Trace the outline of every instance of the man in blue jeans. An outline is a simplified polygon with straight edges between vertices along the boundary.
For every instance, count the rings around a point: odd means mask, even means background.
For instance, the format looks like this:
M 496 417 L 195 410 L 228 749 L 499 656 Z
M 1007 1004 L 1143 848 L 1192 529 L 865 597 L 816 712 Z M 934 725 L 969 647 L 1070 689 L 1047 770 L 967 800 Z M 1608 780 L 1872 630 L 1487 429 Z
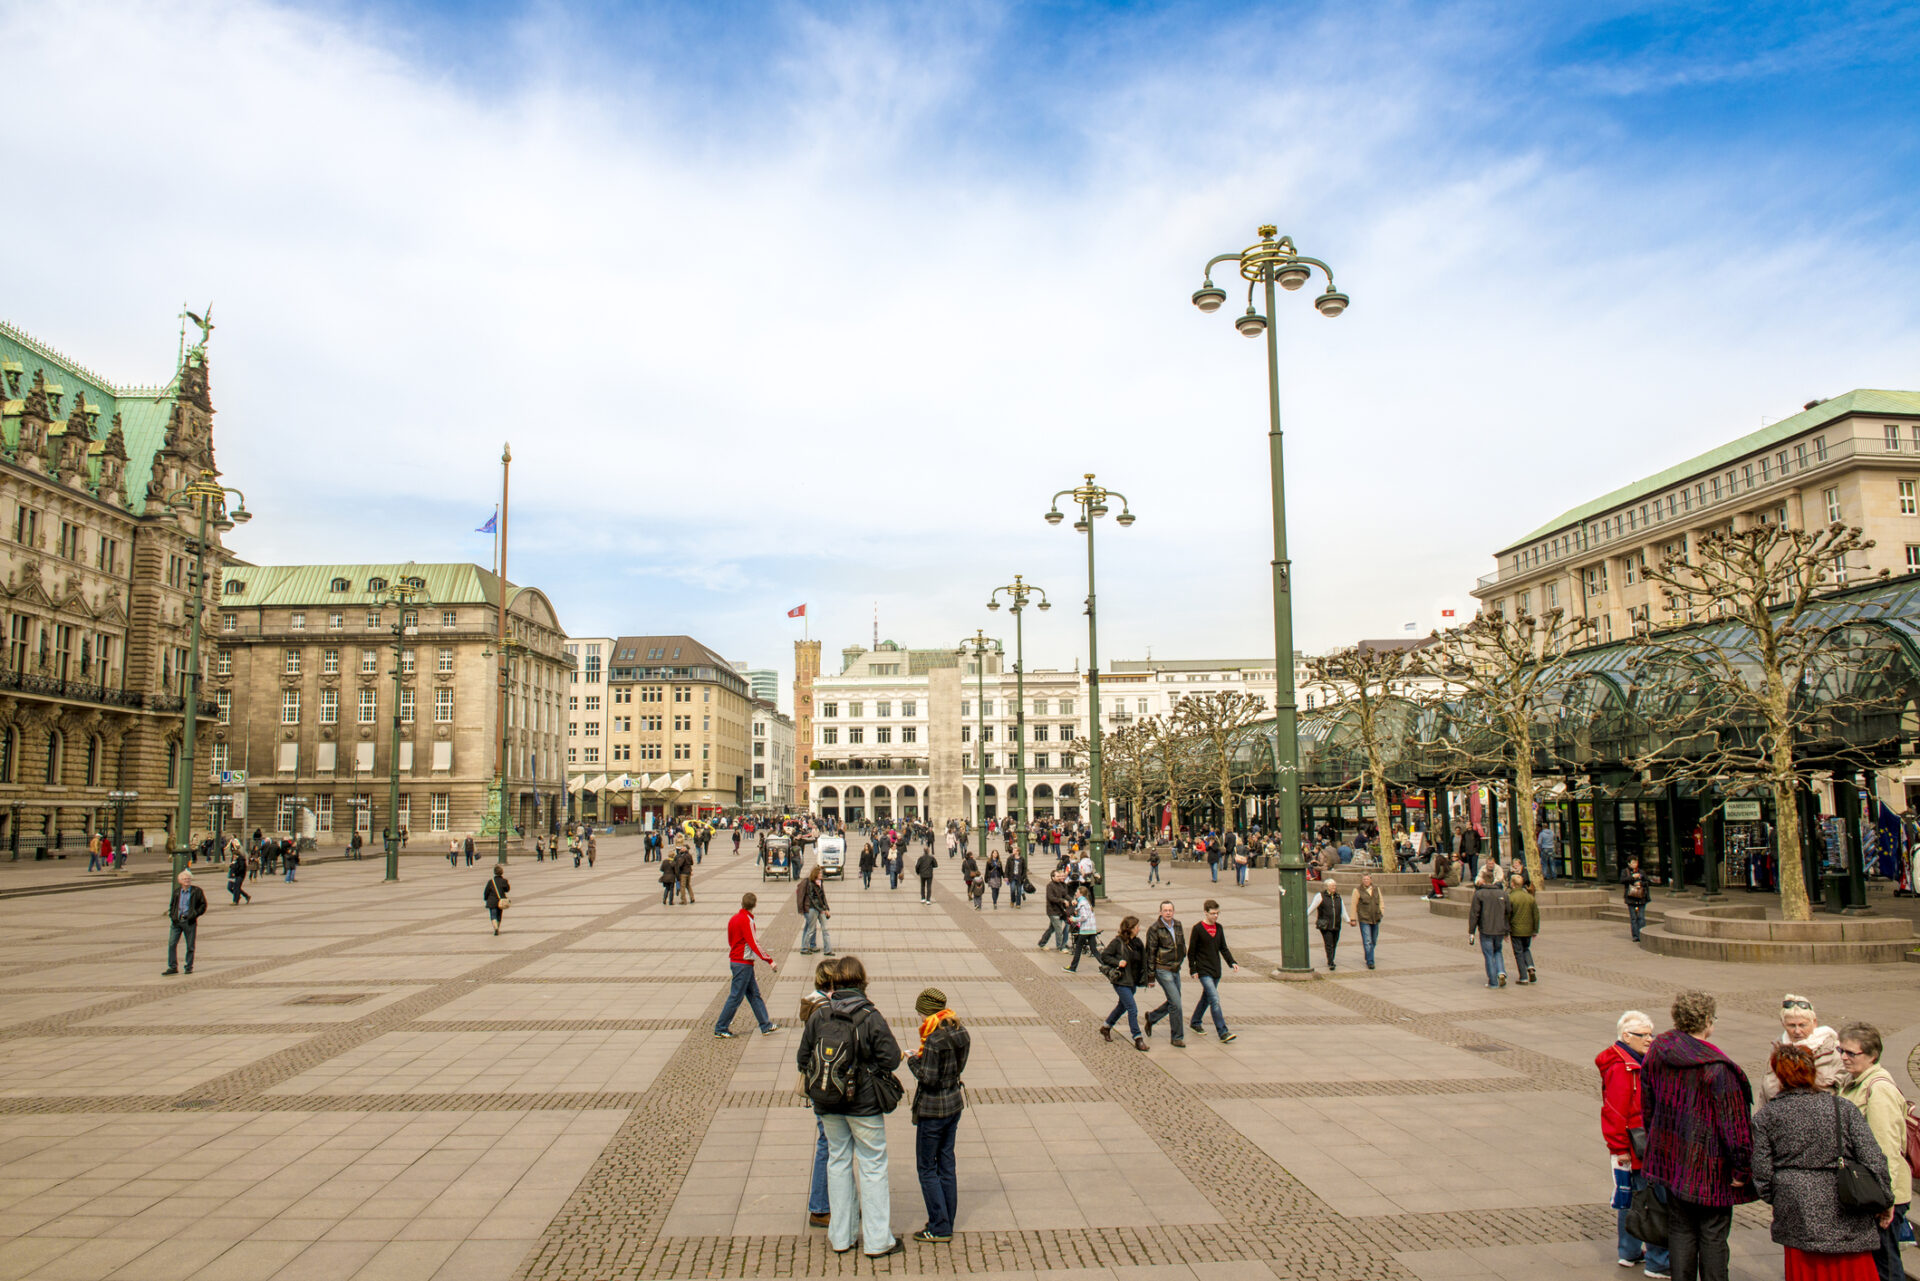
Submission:
M 1180 967 L 1187 955 L 1187 940 L 1171 901 L 1162 901 L 1155 921 L 1147 929 L 1144 939 L 1147 963 L 1164 994 L 1164 1002 L 1157 1008 L 1147 1013 L 1145 1020 L 1145 1034 L 1150 1040 L 1155 1023 L 1164 1017 L 1170 1021 L 1173 1047 L 1185 1047 Z
M 919 995 L 914 1009 L 922 1017 L 919 1051 L 906 1060 L 917 1081 L 912 1117 L 916 1130 L 916 1167 L 928 1215 L 927 1226 L 912 1237 L 916 1241 L 930 1244 L 951 1242 L 957 1211 L 957 1179 L 955 1157 L 957 1130 L 964 1107 L 963 1077 L 970 1049 L 970 1038 L 940 990 L 928 987 Z
M 769 1017 L 754 974 L 754 957 L 765 963 L 770 972 L 777 973 L 777 965 L 759 948 L 754 927 L 753 909 L 757 903 L 757 896 L 750 892 L 743 895 L 741 908 L 729 921 L 727 930 L 731 976 L 730 990 L 714 1029 L 717 1038 L 732 1038 L 730 1023 L 742 1000 L 746 1001 L 763 1034 L 777 1030 L 777 1025 Z
M 1219 922 L 1220 904 L 1209 898 L 1204 904 L 1204 919 L 1195 926 L 1189 938 L 1187 954 L 1189 974 L 1198 978 L 1203 994 L 1188 1023 L 1190 1030 L 1196 1034 L 1203 1031 L 1203 1018 L 1210 1007 L 1216 1033 L 1222 1043 L 1234 1041 L 1237 1037 L 1228 1029 L 1217 988 L 1223 962 L 1231 969 L 1237 971 L 1237 965 L 1225 938 L 1224 928 Z

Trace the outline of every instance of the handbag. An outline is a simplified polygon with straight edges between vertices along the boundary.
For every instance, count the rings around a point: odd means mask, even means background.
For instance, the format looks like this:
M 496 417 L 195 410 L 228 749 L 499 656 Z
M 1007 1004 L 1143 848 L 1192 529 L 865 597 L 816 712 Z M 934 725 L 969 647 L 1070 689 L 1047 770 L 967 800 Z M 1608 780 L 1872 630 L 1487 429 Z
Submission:
M 497 905 L 498 909 L 504 911 L 510 907 L 510 898 L 506 895 L 500 895 L 497 900 Z
M 1846 1158 L 1846 1146 L 1839 1107 L 1840 1099 L 1832 1095 L 1837 1156 L 1835 1166 L 1837 1198 L 1842 1208 L 1849 1213 L 1880 1215 L 1892 1206 L 1892 1200 L 1877 1178 L 1866 1168 Z
M 1651 1182 L 1643 1182 L 1632 1194 L 1622 1225 L 1628 1234 L 1648 1245 L 1664 1247 L 1668 1245 L 1668 1219 L 1667 1206 L 1658 1196 Z
M 905 1090 L 894 1072 L 873 1071 L 871 1075 L 877 1102 L 883 1113 L 891 1113 L 895 1111 L 904 1096 Z
M 1644 1164 L 1648 1148 L 1648 1138 L 1646 1129 L 1642 1127 L 1630 1127 L 1627 1132 L 1635 1161 Z

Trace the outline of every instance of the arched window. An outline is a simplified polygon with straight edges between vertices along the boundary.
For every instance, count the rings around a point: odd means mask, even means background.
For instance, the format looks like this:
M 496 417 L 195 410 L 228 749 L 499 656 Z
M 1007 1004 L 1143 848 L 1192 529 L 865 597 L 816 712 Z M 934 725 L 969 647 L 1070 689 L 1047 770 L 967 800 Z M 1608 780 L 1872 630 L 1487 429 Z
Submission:
M 167 746 L 165 786 L 170 789 L 177 786 L 180 754 L 179 741 L 170 739 Z
M 0 729 L 0 783 L 11 783 L 15 781 L 15 763 L 17 752 L 17 732 L 11 725 Z
M 57 729 L 48 732 L 46 757 L 45 784 L 56 785 L 61 781 L 61 759 L 63 748 L 63 737 Z
M 383 577 L 370 577 L 367 584 L 367 590 L 372 593 L 384 592 L 388 586 L 388 580 Z
M 330 591 L 335 592 L 343 593 L 350 591 L 351 586 L 350 580 L 344 577 L 337 577 L 331 580 Z
M 246 586 L 245 580 L 229 579 L 223 583 L 223 590 L 225 594 L 234 595 L 244 594 Z

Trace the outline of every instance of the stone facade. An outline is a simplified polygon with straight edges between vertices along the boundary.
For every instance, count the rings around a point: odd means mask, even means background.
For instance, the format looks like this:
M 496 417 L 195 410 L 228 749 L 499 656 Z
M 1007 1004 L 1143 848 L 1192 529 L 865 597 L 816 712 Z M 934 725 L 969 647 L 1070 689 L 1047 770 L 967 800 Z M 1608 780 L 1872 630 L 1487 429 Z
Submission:
M 31 854 L 38 846 L 80 848 L 88 832 L 114 829 L 117 815 L 106 795 L 116 789 L 139 793 L 120 816 L 126 840 L 168 845 L 180 794 L 191 612 L 205 598 L 194 574 L 198 522 L 166 501 L 190 481 L 219 479 L 213 448 L 209 370 L 204 343 L 185 352 L 165 387 L 119 388 L 18 330 L 0 324 L 0 588 L 6 615 L 0 659 L 0 845 Z M 203 581 L 217 581 L 224 560 L 225 510 L 215 505 L 207 532 Z M 211 758 L 210 710 L 203 697 L 193 776 L 204 778 Z M 211 652 L 211 634 L 203 637 L 203 659 Z M 207 814 L 196 807 L 196 830 Z
M 809 778 L 813 759 L 813 722 L 812 683 L 821 673 L 822 642 L 809 640 L 795 642 L 795 678 L 793 686 L 793 700 L 796 747 L 793 780 L 794 796 L 801 799 L 808 797 Z
M 607 761 L 601 773 L 579 780 L 583 793 L 595 793 L 601 818 L 615 822 L 670 818 L 712 817 L 749 806 L 750 691 L 745 677 L 711 649 L 687 635 L 620 636 L 613 641 L 606 668 L 606 727 Z
M 436 852 L 449 837 L 497 832 L 493 785 L 502 748 L 498 578 L 475 564 L 393 564 L 229 568 L 211 633 L 221 644 L 210 686 L 216 701 L 215 768 L 247 772 L 245 787 L 234 790 L 234 823 L 249 831 L 313 833 L 322 845 L 344 844 L 356 826 L 375 848 L 391 822 L 409 830 L 411 852 Z M 507 584 L 510 667 L 505 687 L 507 791 L 510 822 L 526 834 L 552 829 L 564 812 L 565 703 L 572 663 L 556 613 L 539 590 Z M 389 806 L 397 766 L 400 798 L 397 817 Z M 391 741 L 397 708 L 401 734 L 397 762 Z M 398 594 L 411 583 L 416 594 L 403 605 Z

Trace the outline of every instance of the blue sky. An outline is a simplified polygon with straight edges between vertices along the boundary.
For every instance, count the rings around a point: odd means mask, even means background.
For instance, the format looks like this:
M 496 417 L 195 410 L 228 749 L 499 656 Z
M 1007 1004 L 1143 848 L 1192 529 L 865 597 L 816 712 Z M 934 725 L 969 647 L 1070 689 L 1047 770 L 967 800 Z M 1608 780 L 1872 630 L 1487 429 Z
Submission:
M 1429 623 L 1487 570 L 1492 549 L 1584 499 L 1850 386 L 1916 387 L 1916 65 L 1920 27 L 1911 5 L 669 5 L 269 3 L 181 0 L 134 9 L 103 2 L 0 5 L 18 103 L 9 159 L 45 196 L 0 205 L 13 260 L 3 316 L 122 382 L 165 378 L 181 303 L 215 300 L 220 461 L 260 514 L 238 545 L 253 560 L 484 558 L 501 440 L 515 445 L 514 577 L 546 587 L 573 631 L 690 631 L 728 654 L 790 669 L 789 606 L 806 600 L 830 649 L 881 633 L 920 646 L 971 634 L 989 588 L 1021 572 L 1067 603 L 1083 591 L 1083 546 L 1038 520 L 1051 493 L 1090 469 L 1131 497 L 1141 522 L 1101 533 L 1103 657 L 1269 652 L 1263 372 L 1258 348 L 1186 304 L 1203 262 L 1272 220 L 1334 266 L 1354 309 L 1329 323 L 1294 295 L 1280 314 L 1298 639 L 1312 649 Z M 1058 609 L 1028 635 L 1036 665 L 1084 658 L 1077 609 Z M 87 93 L 72 92 L 75 49 L 86 49 Z

